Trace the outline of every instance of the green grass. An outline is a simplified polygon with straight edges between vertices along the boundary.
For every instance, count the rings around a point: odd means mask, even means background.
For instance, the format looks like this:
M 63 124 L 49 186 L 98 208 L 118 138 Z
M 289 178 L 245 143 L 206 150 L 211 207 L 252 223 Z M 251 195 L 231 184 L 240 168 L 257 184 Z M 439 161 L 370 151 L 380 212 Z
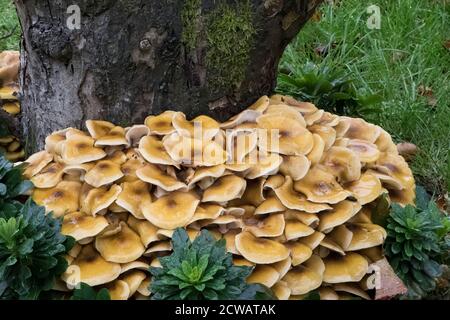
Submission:
M 0 0 L 0 51 L 7 50 L 19 50 L 20 40 L 20 36 L 21 32 L 20 27 L 16 13 L 15 8 L 11 0 Z M 5 36 L 10 34 L 12 32 L 11 36 L 4 38 Z
M 366 120 L 380 125 L 393 135 L 396 142 L 405 141 L 415 143 L 421 150 L 411 164 L 417 181 L 430 191 L 442 194 L 450 189 L 450 51 L 443 46 L 444 41 L 450 38 L 450 2 L 446 0 L 376 0 L 372 1 L 345 0 L 336 5 L 324 4 L 321 9 L 322 16 L 319 22 L 311 20 L 300 33 L 296 40 L 288 47 L 282 59 L 281 69 L 299 69 L 309 60 L 319 65 L 346 72 L 354 80 L 355 86 L 365 93 L 378 93 L 383 97 L 383 101 L 377 108 L 377 112 L 364 114 Z M 377 4 L 381 10 L 381 29 L 368 30 L 366 23 L 369 15 L 366 10 L 370 4 Z M 437 102 L 435 108 L 429 105 L 426 98 L 417 92 L 420 85 L 430 87 Z M 322 44 L 334 44 L 325 57 L 315 54 L 314 48 Z

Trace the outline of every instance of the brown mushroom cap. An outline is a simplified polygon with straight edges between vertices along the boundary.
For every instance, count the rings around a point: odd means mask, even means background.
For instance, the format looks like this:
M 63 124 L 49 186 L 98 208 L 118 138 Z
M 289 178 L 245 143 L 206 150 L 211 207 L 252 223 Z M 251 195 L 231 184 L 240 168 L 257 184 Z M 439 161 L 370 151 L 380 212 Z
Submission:
M 281 279 L 290 269 L 292 265 L 292 261 L 291 257 L 288 256 L 286 259 L 270 264 L 271 267 L 275 268 L 279 275 L 279 279 Z
M 286 220 L 284 233 L 287 241 L 299 238 L 308 236 L 314 233 L 314 229 L 310 227 L 295 219 L 296 220 L 292 219 L 290 220 Z
M 353 234 L 345 225 L 340 225 L 338 226 L 333 228 L 333 229 L 326 237 L 333 241 L 334 242 L 338 245 L 345 251 L 347 251 L 350 244 L 352 240 Z
M 274 293 L 278 300 L 288 300 L 289 296 L 291 295 L 291 291 L 290 289 L 284 281 L 278 281 L 271 289 L 273 293 Z
M 283 175 L 292 177 L 293 180 L 296 181 L 304 178 L 310 168 L 310 161 L 304 154 L 299 156 L 283 156 L 283 161 L 280 167 L 280 171 Z
M 299 123 L 304 127 L 306 127 L 306 121 L 305 123 L 306 118 L 304 118 L 302 114 L 294 107 L 284 104 L 272 104 L 267 107 L 267 108 L 264 114 L 270 114 L 273 116 L 279 115 L 286 116 L 292 119 L 293 119 Z
M 338 184 L 333 175 L 318 166 L 315 166 L 309 170 L 305 177 L 300 180 L 295 182 L 294 187 L 295 190 L 306 195 L 308 200 L 312 202 L 334 204 L 345 199 L 352 194 L 345 190 Z
M 387 235 L 386 230 L 382 227 L 378 225 L 370 223 L 359 223 L 355 224 L 348 224 L 347 227 L 352 233 L 352 238 L 350 243 L 347 248 L 347 251 L 352 251 L 375 247 L 384 243 Z
M 129 290 L 129 294 L 127 298 L 129 298 L 136 292 L 140 285 L 145 279 L 147 275 L 143 272 L 138 270 L 134 270 L 130 272 L 129 272 L 123 276 L 121 276 L 121 280 L 122 280 L 127 283 Z
M 260 204 L 258 206 L 255 210 L 254 213 L 256 215 L 262 215 L 270 213 L 287 211 L 287 209 L 276 196 L 272 196 L 270 197 L 269 197 Z
M 194 214 L 199 202 L 197 195 L 191 192 L 185 192 L 175 191 L 161 197 L 154 202 L 153 203 L 143 204 L 142 208 L 145 218 L 157 227 L 165 229 L 173 229 L 184 226 L 190 221 Z
M 284 215 L 280 213 L 281 214 L 274 214 L 267 217 L 263 219 L 256 221 L 256 223 L 248 226 L 244 229 L 250 232 L 257 237 L 276 237 L 282 235 L 285 227 Z
M 81 183 L 77 182 L 69 181 L 60 181 L 55 187 L 47 189 L 34 189 L 32 196 L 33 200 L 39 205 L 45 206 L 47 212 L 52 211 L 56 217 L 60 217 L 69 212 L 73 212 L 78 210 L 79 206 L 79 199 L 81 187 Z
M 325 231 L 344 223 L 352 217 L 361 209 L 361 205 L 359 203 L 346 200 L 334 205 L 332 210 L 324 212 L 320 214 L 320 220 L 318 230 L 321 231 Z
M 319 204 L 308 201 L 304 196 L 298 193 L 293 190 L 293 182 L 291 178 L 287 176 L 284 183 L 279 187 L 274 190 L 277 196 L 284 206 L 290 209 L 300 210 L 305 212 L 314 213 L 332 208 L 326 204 Z
M 114 162 L 110 160 L 101 160 L 96 163 L 94 167 L 87 172 L 84 177 L 84 180 L 91 185 L 97 188 L 114 182 L 119 179 L 124 175 L 121 170 L 120 164 Z
M 98 213 L 102 210 L 107 208 L 115 201 L 122 190 L 120 186 L 116 185 L 112 185 L 109 189 L 105 186 L 98 188 L 96 188 L 89 190 L 85 198 L 82 202 L 82 211 L 95 216 Z
M 367 141 L 371 143 L 375 142 L 380 134 L 379 127 L 368 123 L 362 119 L 358 118 L 341 117 L 339 122 L 348 122 L 350 127 L 346 131 L 344 137 L 352 139 L 359 139 Z
M 310 162 L 311 166 L 312 165 L 319 163 L 324 153 L 325 147 L 325 142 L 319 134 L 313 133 L 313 148 L 306 156 Z
M 188 182 L 188 187 L 192 186 L 203 179 L 208 178 L 217 178 L 223 176 L 225 173 L 225 165 L 222 164 L 210 167 L 202 167 L 198 168 L 189 175 L 186 179 L 187 184 Z
M 38 173 L 31 178 L 31 181 L 36 188 L 51 188 L 56 186 L 62 179 L 64 166 L 59 163 L 50 163 L 45 167 Z
M 149 163 L 137 170 L 136 173 L 137 177 L 143 181 L 160 187 L 166 191 L 173 191 L 181 189 L 187 188 L 187 186 L 155 165 Z
M 150 128 L 152 134 L 153 133 L 159 135 L 166 135 L 175 132 L 175 129 L 172 124 L 172 119 L 176 112 L 168 110 L 157 116 L 148 116 L 145 120 L 145 125 Z
M 344 249 L 338 244 L 328 237 L 326 237 L 321 241 L 320 245 L 325 248 L 338 253 L 342 255 L 345 255 Z M 328 255 L 329 254 L 325 255 L 328 256 Z
M 255 237 L 249 232 L 244 231 L 236 236 L 235 240 L 236 242 L 236 247 L 242 256 L 248 260 L 258 264 L 268 264 L 277 262 L 286 259 L 289 255 L 289 251 L 286 247 L 279 243 L 275 241 L 267 239 L 259 238 Z
M 380 157 L 376 162 L 375 168 L 380 171 L 385 173 L 393 177 L 397 180 L 400 181 L 405 189 L 413 189 L 414 183 L 414 178 L 412 172 L 407 163 L 402 156 L 392 153 L 383 153 Z
M 331 147 L 326 153 L 322 162 L 329 170 L 332 174 L 336 176 L 340 182 L 345 182 L 358 180 L 361 175 L 361 163 L 359 158 L 357 154 L 349 149 L 342 147 Z
M 77 164 L 89 162 L 98 160 L 105 157 L 106 153 L 100 148 L 94 147 L 94 139 L 90 137 L 78 134 L 74 134 L 67 137 L 62 146 L 62 154 L 61 152 L 62 160 L 67 164 Z
M 218 205 L 214 204 L 200 204 L 202 205 L 198 205 L 193 216 L 189 222 L 189 224 L 200 220 L 212 220 L 216 219 L 222 214 L 226 211 L 224 208 Z
M 210 117 L 203 115 L 198 116 L 190 121 L 186 120 L 186 116 L 181 112 L 176 112 L 172 119 L 172 123 L 177 132 L 181 135 L 188 137 L 205 140 L 209 140 L 213 138 L 218 132 L 220 128 L 219 123 Z
M 113 235 L 97 237 L 95 242 L 95 246 L 105 260 L 118 263 L 127 263 L 135 260 L 142 256 L 145 250 L 145 248 L 142 243 L 138 234 L 131 230 L 125 222 L 120 222 L 121 229 L 119 233 Z
M 154 256 L 155 254 L 159 254 L 163 252 L 168 252 L 172 250 L 172 245 L 170 241 L 157 241 L 159 242 L 152 243 L 145 252 L 144 255 L 147 256 Z M 154 259 L 151 264 L 151 266 L 155 266 L 154 263 Z M 159 262 L 158 263 L 158 267 L 160 267 L 161 266 Z
M 380 180 L 375 176 L 369 173 L 365 173 L 361 175 L 360 179 L 349 184 L 347 188 L 359 202 L 362 205 L 369 203 L 373 201 L 377 198 L 383 193 L 383 189 Z
M 134 261 L 127 263 L 121 265 L 121 274 L 123 274 L 131 270 L 140 270 L 147 271 L 149 268 L 149 264 L 143 261 L 137 260 L 135 261 Z
M 285 219 L 296 219 L 304 224 L 313 228 L 316 228 L 319 222 L 319 218 L 317 214 L 304 212 L 296 210 L 288 210 L 284 211 Z
M 324 261 L 325 267 L 325 273 L 324 271 L 323 281 L 329 283 L 333 283 L 356 282 L 361 280 L 367 272 L 368 268 L 368 261 L 362 256 L 356 253 L 348 252 L 345 256 L 335 255 L 331 255 L 327 257 Z
M 330 287 L 320 287 L 319 290 L 320 300 L 339 300 L 339 295 Z
M 247 283 L 259 283 L 264 285 L 269 288 L 273 286 L 278 280 L 279 279 L 279 275 L 277 271 L 272 267 L 268 265 L 257 265 L 247 279 Z
M 375 144 L 369 142 L 364 140 L 356 139 L 350 139 L 347 144 L 346 147 L 354 152 L 358 155 L 361 162 L 370 163 L 377 161 L 380 156 L 380 152 Z
M 333 286 L 334 290 L 337 291 L 342 292 L 346 292 L 351 294 L 362 298 L 366 300 L 370 300 L 370 296 L 364 291 L 356 284 L 352 283 L 338 283 Z
M 335 142 L 336 138 L 336 131 L 331 127 L 323 125 L 316 124 L 308 127 L 308 129 L 313 133 L 311 134 L 316 134 L 320 136 L 324 143 L 324 151 L 328 150 L 332 147 Z
M 138 219 L 133 216 L 129 216 L 127 222 L 127 223 L 134 231 L 138 233 L 144 246 L 147 247 L 150 243 L 155 242 L 160 240 L 160 239 L 157 232 L 158 232 L 158 228 L 146 220 L 140 220 Z
M 147 183 L 138 180 L 133 182 L 125 182 L 121 184 L 122 190 L 118 196 L 115 203 L 121 207 L 125 209 L 139 219 L 145 219 L 141 207 L 143 203 L 151 203 L 151 198 Z
M 257 152 L 259 151 L 255 150 L 249 153 L 244 160 L 245 163 L 249 163 L 250 167 L 247 171 L 245 177 L 248 179 L 254 179 L 268 175 L 274 174 L 278 171 L 281 164 L 283 160 L 283 158 L 277 154 L 273 153 Z
M 86 123 L 86 128 L 87 128 L 90 135 L 95 139 L 97 139 L 108 134 L 115 126 L 113 123 L 105 121 L 99 120 L 87 120 Z
M 291 289 L 291 293 L 294 295 L 302 295 L 307 293 L 318 288 L 322 283 L 323 276 L 322 275 L 321 268 L 313 267 L 317 264 L 322 263 L 320 258 L 314 255 L 309 259 L 317 259 L 321 261 L 310 265 L 300 265 L 293 268 L 284 276 L 282 280 L 286 282 L 287 286 Z
M 267 142 L 265 146 L 260 145 L 263 149 L 272 152 L 280 153 L 286 155 L 304 155 L 310 152 L 313 147 L 313 138 L 311 132 L 306 129 L 302 124 L 287 116 L 267 114 L 259 117 L 257 121 L 259 128 L 267 130 L 266 132 L 267 136 Z M 275 136 L 276 140 L 272 139 L 272 134 L 277 132 L 278 129 L 278 135 Z
M 80 281 L 92 286 L 108 283 L 114 280 L 120 275 L 121 269 L 119 264 L 108 262 L 102 258 L 102 256 L 94 249 L 92 245 L 87 245 L 82 248 L 80 253 L 77 257 L 71 264 L 62 276 L 62 279 L 67 283 L 73 286 L 77 285 Z
M 312 249 L 308 246 L 300 242 L 296 241 L 297 242 L 289 242 L 285 245 L 290 249 L 290 253 L 292 261 L 292 266 L 296 266 L 301 264 L 307 260 L 311 257 L 313 253 Z
M 128 142 L 125 137 L 125 129 L 119 126 L 115 126 L 106 134 L 96 139 L 95 146 L 115 146 L 126 145 L 129 143 Z
M 234 175 L 228 175 L 222 177 L 215 181 L 213 185 L 206 189 L 203 195 L 202 202 L 209 202 L 213 201 L 218 202 L 222 202 L 229 201 L 233 199 L 240 198 L 243 194 L 245 190 L 246 186 L 246 180 L 238 176 Z
M 300 238 L 297 241 L 302 243 L 306 245 L 312 250 L 319 246 L 320 242 L 322 241 L 325 236 L 325 234 L 316 231 L 312 234 L 308 236 Z
M 37 174 L 53 160 L 53 155 L 49 153 L 46 151 L 41 151 L 32 155 L 26 160 L 25 161 L 27 164 L 23 174 L 25 178 L 30 178 Z
M 127 283 L 127 282 L 120 280 L 114 280 L 116 281 L 107 284 L 106 287 L 107 288 L 110 295 L 111 300 L 127 300 L 130 295 L 130 289 Z
M 178 165 L 178 163 L 171 158 L 165 149 L 162 141 L 158 140 L 155 136 L 145 136 L 139 140 L 139 151 L 143 158 L 149 162 L 154 164 L 173 165 Z
M 98 216 L 94 217 L 86 214 L 82 212 L 72 212 L 64 216 L 61 231 L 62 234 L 71 236 L 78 241 L 78 240 L 96 236 L 108 226 L 108 221 L 102 216 Z
M 150 129 L 145 125 L 134 125 L 130 127 L 125 129 L 125 138 L 127 142 L 127 145 L 131 147 L 137 147 L 139 143 L 142 138 L 151 134 Z

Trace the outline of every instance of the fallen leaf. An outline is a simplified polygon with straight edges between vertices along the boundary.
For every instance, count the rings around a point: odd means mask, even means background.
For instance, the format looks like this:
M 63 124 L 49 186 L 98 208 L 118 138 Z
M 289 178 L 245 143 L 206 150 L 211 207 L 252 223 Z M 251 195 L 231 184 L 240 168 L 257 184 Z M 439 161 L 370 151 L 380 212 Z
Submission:
M 374 266 L 373 269 L 378 273 L 379 279 L 379 286 L 375 288 L 375 300 L 385 300 L 390 299 L 398 295 L 402 295 L 407 293 L 407 288 L 399 277 L 395 273 L 386 258 L 384 258 L 379 260 L 372 264 Z
M 320 11 L 316 10 L 312 16 L 311 15 L 311 20 L 317 22 L 321 21 L 321 19 L 322 15 Z
M 418 149 L 416 145 L 412 143 L 407 142 L 404 142 L 397 144 L 397 149 L 400 155 L 407 161 L 411 161 L 417 153 L 418 151 Z
M 444 41 L 443 44 L 444 48 L 445 48 L 450 51 L 450 39 L 448 39 Z
M 429 106 L 433 108 L 437 105 L 437 99 L 434 95 L 434 93 L 431 87 L 426 86 L 422 85 L 419 85 L 417 89 L 419 95 L 425 97 L 427 100 L 428 107 Z

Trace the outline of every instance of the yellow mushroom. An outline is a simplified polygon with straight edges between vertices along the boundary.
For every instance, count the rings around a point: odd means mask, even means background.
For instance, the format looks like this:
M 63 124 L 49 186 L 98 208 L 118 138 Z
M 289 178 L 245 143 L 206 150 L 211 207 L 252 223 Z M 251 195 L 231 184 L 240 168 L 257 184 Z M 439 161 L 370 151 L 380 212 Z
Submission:
M 94 217 L 86 214 L 82 212 L 72 212 L 64 216 L 61 229 L 62 234 L 71 236 L 77 241 L 85 238 L 94 237 L 103 231 L 108 225 L 108 221 L 102 216 L 98 216 Z
M 81 183 L 72 181 L 60 181 L 55 187 L 46 189 L 34 189 L 32 196 L 33 200 L 39 205 L 45 206 L 47 212 L 52 211 L 56 217 L 60 217 L 67 213 L 77 211 L 79 208 L 79 200 L 81 187 Z
M 289 255 L 289 250 L 284 246 L 276 241 L 262 238 L 258 238 L 252 235 L 250 232 L 244 231 L 236 236 L 235 240 L 236 242 L 236 248 L 241 255 L 248 260 L 258 264 L 268 264 L 277 262 L 286 259 Z

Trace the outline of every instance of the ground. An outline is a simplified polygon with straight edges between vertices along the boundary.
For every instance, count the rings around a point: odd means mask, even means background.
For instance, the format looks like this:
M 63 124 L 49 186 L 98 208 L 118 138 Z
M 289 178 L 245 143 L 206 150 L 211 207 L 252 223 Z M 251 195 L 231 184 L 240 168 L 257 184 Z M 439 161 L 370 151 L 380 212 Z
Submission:
M 374 112 L 364 114 L 366 120 L 380 125 L 393 135 L 397 142 L 407 141 L 416 144 L 420 151 L 411 164 L 418 183 L 424 185 L 428 191 L 441 195 L 450 190 L 450 51 L 449 46 L 450 0 L 377 0 L 376 2 L 356 0 L 329 0 L 321 9 L 320 21 L 311 20 L 285 52 L 281 66 L 300 67 L 310 60 L 320 65 L 344 72 L 353 79 L 358 90 L 367 93 L 378 93 L 383 97 L 383 101 Z M 20 31 L 14 9 L 9 0 L 0 0 L 0 50 L 19 48 Z M 381 16 L 380 29 L 368 29 L 366 22 L 370 15 L 367 11 L 367 6 L 375 4 L 380 8 Z M 326 56 L 316 53 L 319 46 L 330 47 Z M 12 36 L 5 38 L 11 31 L 14 31 Z

